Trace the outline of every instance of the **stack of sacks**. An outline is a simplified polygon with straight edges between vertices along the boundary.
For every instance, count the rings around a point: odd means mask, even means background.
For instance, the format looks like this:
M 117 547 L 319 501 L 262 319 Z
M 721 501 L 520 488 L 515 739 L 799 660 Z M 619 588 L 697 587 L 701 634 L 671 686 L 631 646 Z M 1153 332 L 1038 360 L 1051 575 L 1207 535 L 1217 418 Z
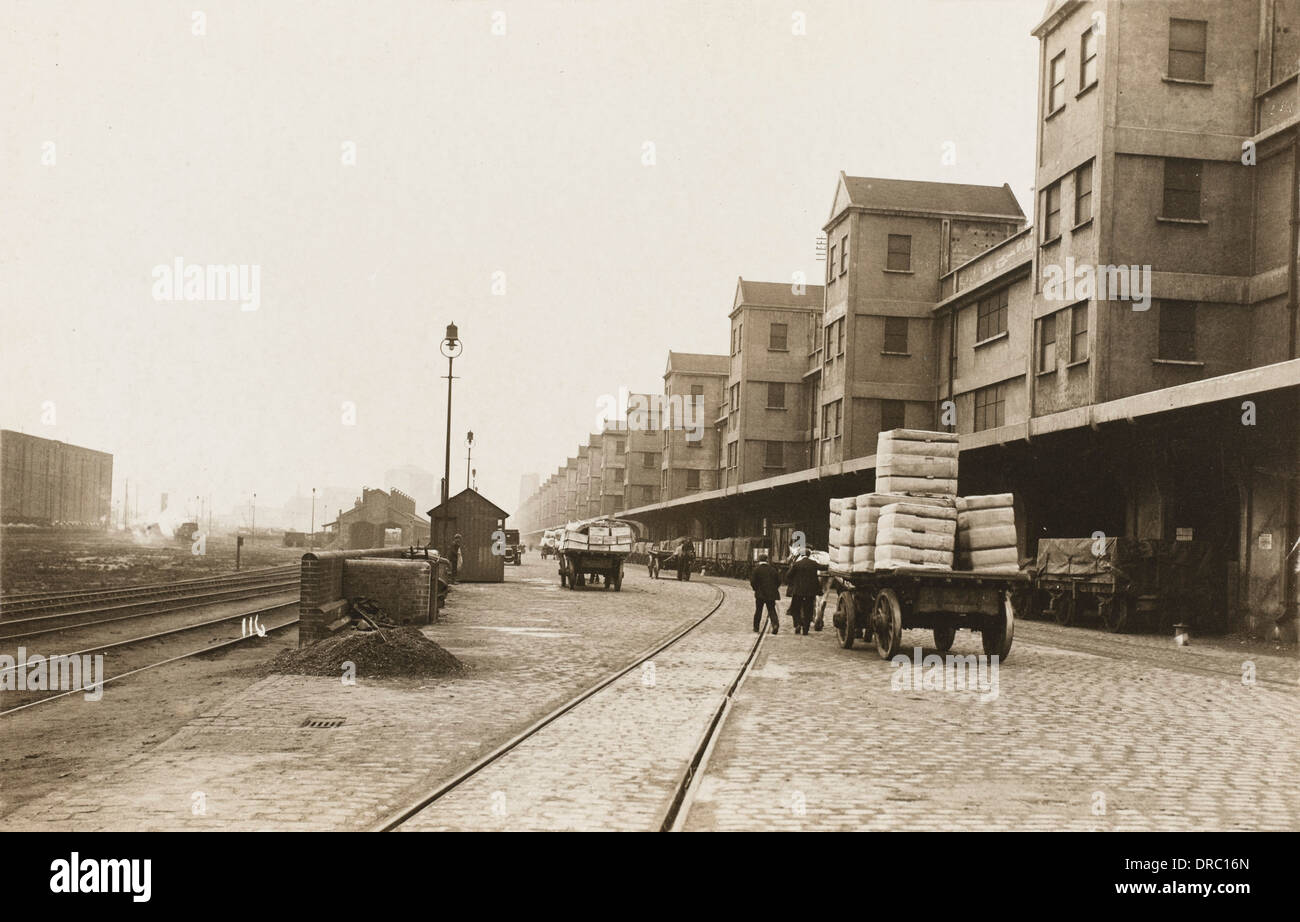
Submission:
M 853 562 L 854 526 L 856 519 L 855 499 L 851 497 L 845 498 L 832 498 L 829 503 L 829 544 L 830 566 L 840 570 L 851 570 Z
M 877 446 L 876 489 L 877 493 L 955 495 L 957 491 L 958 463 L 958 435 L 951 433 L 904 429 L 897 429 L 879 433 Z
M 1014 509 L 1014 495 L 1009 493 L 992 495 L 957 497 L 957 569 L 987 572 L 1016 572 L 1019 568 L 1018 548 Z
M 902 502 L 938 508 L 953 509 L 953 500 L 947 497 L 916 496 L 912 497 L 875 492 L 857 496 L 855 500 L 856 515 L 853 542 L 853 570 L 871 570 L 875 568 L 878 523 L 883 507 Z
M 951 505 L 939 505 L 914 502 L 912 497 L 895 497 L 896 501 L 881 507 L 876 527 L 875 568 L 918 567 L 952 568 L 957 520 L 957 510 Z

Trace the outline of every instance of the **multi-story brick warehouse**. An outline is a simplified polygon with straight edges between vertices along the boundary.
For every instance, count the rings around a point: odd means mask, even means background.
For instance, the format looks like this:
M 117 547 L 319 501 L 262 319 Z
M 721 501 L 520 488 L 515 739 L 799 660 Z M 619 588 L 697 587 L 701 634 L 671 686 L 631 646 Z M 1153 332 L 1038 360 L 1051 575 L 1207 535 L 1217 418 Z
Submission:
M 1214 548 L 1216 604 L 1231 627 L 1295 637 L 1300 509 L 1295 473 L 1300 469 L 1300 239 L 1300 1 L 1083 2 L 1060 0 L 1033 30 L 1041 46 L 1038 100 L 1035 226 L 1023 228 L 1019 208 L 1005 188 L 840 178 L 828 232 L 822 335 L 807 370 L 819 415 L 810 468 L 774 477 L 721 479 L 718 488 L 627 509 L 658 537 L 690 530 L 702 537 L 760 533 L 792 521 L 824 543 L 826 498 L 862 491 L 873 482 L 875 432 L 895 426 L 943 426 L 961 434 L 961 492 L 1012 491 L 1018 496 L 1023 552 L 1031 556 L 1040 537 L 1104 534 L 1203 542 Z
M 66 523 L 107 526 L 110 518 L 113 455 L 108 453 L 4 429 L 0 434 L 0 522 L 37 524 Z
M 823 286 L 746 281 L 739 278 L 731 313 L 730 364 L 722 412 L 718 419 L 721 445 L 718 484 L 725 487 L 804 469 L 810 466 L 815 427 L 815 387 L 807 380 L 809 359 L 819 341 L 823 306 Z

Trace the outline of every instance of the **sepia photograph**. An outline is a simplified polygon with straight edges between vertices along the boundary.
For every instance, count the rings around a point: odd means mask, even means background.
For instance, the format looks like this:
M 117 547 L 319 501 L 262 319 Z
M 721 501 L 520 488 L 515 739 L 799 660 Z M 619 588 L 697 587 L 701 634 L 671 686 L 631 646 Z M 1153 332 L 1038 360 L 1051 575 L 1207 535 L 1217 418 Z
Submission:
M 280 845 L 285 832 L 867 832 L 1168 834 L 1169 838 L 1106 837 L 1085 878 L 1097 895 L 1250 896 L 1256 875 L 1254 833 L 1300 831 L 1300 0 L 120 0 L 0 0 L 0 833 L 57 833 L 19 889 L 154 904 L 191 848 L 329 855 L 338 845 Z M 948 838 L 945 846 L 1043 861 L 1047 842 Z M 380 872 L 396 844 L 347 859 L 361 876 Z

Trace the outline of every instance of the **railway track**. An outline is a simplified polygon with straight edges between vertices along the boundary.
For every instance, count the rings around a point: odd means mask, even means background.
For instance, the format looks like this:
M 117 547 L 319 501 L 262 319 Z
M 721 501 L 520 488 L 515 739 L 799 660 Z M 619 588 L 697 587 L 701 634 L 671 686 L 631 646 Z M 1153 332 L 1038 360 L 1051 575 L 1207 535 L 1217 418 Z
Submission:
M 705 582 L 717 592 L 710 608 L 703 616 L 635 657 L 633 661 L 606 676 L 596 683 L 568 700 L 420 798 L 385 817 L 372 827 L 372 831 L 396 831 L 466 782 L 499 761 L 522 744 L 546 732 L 562 732 L 560 728 L 550 729 L 566 715 L 590 701 L 621 679 L 676 645 L 715 615 L 721 608 L 727 596 L 727 589 L 718 584 Z M 767 632 L 766 627 L 757 636 L 710 720 L 671 796 L 659 827 L 661 832 L 678 828 L 695 786 L 731 705 L 732 696 L 751 667 Z
M 126 668 L 112 674 L 103 676 L 103 684 L 107 684 L 150 669 L 220 650 L 282 630 L 298 623 L 297 599 L 273 605 L 239 612 L 143 635 L 91 646 L 80 650 L 64 652 L 62 656 L 90 656 L 116 650 L 126 650 L 150 643 L 169 640 L 193 631 L 229 625 L 233 635 L 235 622 L 241 622 L 239 635 L 153 661 L 146 658 L 137 666 L 135 657 L 130 658 Z M 86 688 L 80 688 L 50 692 L 0 711 L 0 718 L 75 694 L 85 694 Z M 292 617 L 263 626 L 263 634 L 248 629 L 249 619 L 259 619 L 264 615 L 269 617 L 293 609 Z M 0 668 L 0 676 L 17 669 L 16 666 Z M 23 696 L 24 692 L 8 692 L 9 695 Z M 35 693 L 27 692 L 25 696 L 30 697 Z
M 299 565 L 291 564 L 209 577 L 165 583 L 73 591 L 55 590 L 0 594 L 0 622 L 14 620 L 18 617 L 35 613 L 55 613 L 63 609 L 86 608 L 110 602 L 129 601 L 162 600 L 214 589 L 238 587 L 256 583 L 294 578 L 299 572 Z
M 298 578 L 296 574 L 217 588 L 200 587 L 178 592 L 166 597 L 154 597 L 81 608 L 69 611 L 0 620 L 0 645 L 26 640 L 33 637 L 71 630 L 165 615 L 206 606 L 288 592 L 298 588 Z

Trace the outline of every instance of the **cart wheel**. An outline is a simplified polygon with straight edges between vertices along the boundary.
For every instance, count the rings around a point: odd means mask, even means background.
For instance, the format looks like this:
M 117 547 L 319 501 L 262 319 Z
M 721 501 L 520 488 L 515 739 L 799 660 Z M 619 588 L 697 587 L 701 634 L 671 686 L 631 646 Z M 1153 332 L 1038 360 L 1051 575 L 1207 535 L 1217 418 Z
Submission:
M 990 656 L 997 655 L 1001 661 L 1005 661 L 1009 654 L 1012 644 L 1014 629 L 1014 608 L 1009 596 L 1004 595 L 1001 615 L 989 616 L 981 633 L 983 648 L 986 655 Z
M 852 649 L 856 638 L 857 630 L 853 593 L 845 591 L 839 594 L 837 611 L 833 619 L 841 647 L 845 649 Z
M 897 652 L 901 645 L 901 626 L 902 614 L 900 602 L 892 589 L 884 588 L 877 594 L 871 625 L 875 632 L 877 652 L 882 659 L 891 659 Z
M 620 569 L 615 576 L 613 584 L 615 591 L 621 591 L 623 576 L 622 570 Z
M 1132 606 L 1132 598 L 1127 596 L 1111 596 L 1099 600 L 1098 612 L 1103 623 L 1107 630 L 1113 633 L 1118 633 L 1122 631 L 1131 614 Z
M 568 581 L 566 572 L 562 569 L 560 569 L 559 572 L 561 583 L 562 588 L 568 588 Z
M 950 650 L 955 639 L 956 631 L 956 627 L 951 624 L 933 628 L 933 636 L 935 649 L 939 652 L 946 653 Z
M 1062 595 L 1057 601 L 1056 607 L 1053 610 L 1054 617 L 1058 624 L 1065 626 L 1069 626 L 1074 621 L 1076 610 L 1075 600 L 1071 596 Z

